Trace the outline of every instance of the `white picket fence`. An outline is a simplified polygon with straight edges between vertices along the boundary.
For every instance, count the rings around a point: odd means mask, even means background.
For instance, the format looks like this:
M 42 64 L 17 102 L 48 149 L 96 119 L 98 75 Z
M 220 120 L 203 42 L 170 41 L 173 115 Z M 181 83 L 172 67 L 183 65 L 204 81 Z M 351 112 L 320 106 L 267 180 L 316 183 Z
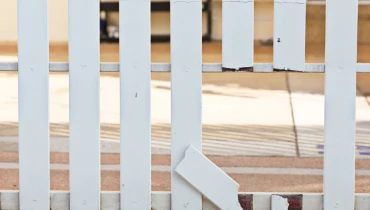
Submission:
M 187 209 L 194 210 L 217 208 L 203 200 L 202 194 L 212 199 L 214 204 L 227 203 L 228 197 L 219 197 L 223 191 L 232 192 L 231 185 L 224 173 L 220 173 L 214 165 L 205 165 L 216 175 L 208 177 L 207 186 L 203 186 L 202 176 L 210 172 L 200 169 L 185 174 L 187 167 L 174 171 L 183 159 L 187 148 L 191 145 L 195 151 L 201 151 L 202 131 L 202 72 L 275 72 L 288 71 L 325 73 L 325 118 L 324 195 L 303 194 L 303 209 L 348 210 L 355 209 L 369 209 L 369 195 L 354 195 L 355 165 L 355 118 L 356 72 L 370 72 L 370 64 L 357 64 L 357 26 L 358 0 L 326 0 L 326 64 L 305 64 L 305 22 L 306 0 L 275 0 L 274 17 L 274 62 L 270 64 L 257 64 L 253 62 L 254 0 L 223 0 L 223 17 L 222 64 L 202 64 L 202 31 L 201 0 L 171 0 L 171 64 L 150 63 L 150 0 L 120 0 L 120 63 L 100 63 L 99 44 L 99 0 L 69 0 L 69 63 L 49 63 L 48 14 L 48 0 L 18 0 L 18 23 L 19 63 L 0 63 L 0 70 L 19 70 L 19 166 L 20 192 L 1 191 L 0 209 L 74 209 L 81 210 L 106 209 L 147 210 Z M 151 148 L 150 105 L 151 101 L 150 82 L 151 71 L 162 72 L 171 72 L 172 134 L 172 188 L 170 193 L 151 193 Z M 120 71 L 121 157 L 121 191 L 109 193 L 100 191 L 100 156 L 99 71 Z M 49 110 L 48 71 L 69 71 L 70 81 L 70 192 L 50 192 L 49 131 Z M 278 199 L 270 194 L 255 194 L 253 201 L 253 210 L 279 210 L 288 209 Z M 191 180 L 197 171 L 201 180 Z M 232 209 L 242 209 L 237 204 Z

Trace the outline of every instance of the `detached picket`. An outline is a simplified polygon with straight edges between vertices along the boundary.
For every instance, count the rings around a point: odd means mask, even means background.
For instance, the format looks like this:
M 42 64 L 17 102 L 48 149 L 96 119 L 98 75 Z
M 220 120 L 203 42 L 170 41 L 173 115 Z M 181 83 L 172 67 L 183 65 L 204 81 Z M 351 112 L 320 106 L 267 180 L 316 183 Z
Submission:
M 150 0 L 120 0 L 119 4 L 120 14 L 120 83 L 121 87 L 120 92 L 120 107 L 121 151 L 120 155 L 121 173 L 120 171 L 121 183 L 120 187 L 121 191 L 121 209 L 151 209 L 151 122 L 150 118 L 151 100 L 150 91 L 151 93 L 150 79 L 151 81 L 150 46 L 151 37 L 150 30 Z
M 274 0 L 274 30 L 273 63 L 274 69 L 281 70 L 290 70 L 301 71 L 305 69 L 305 45 L 306 13 L 306 0 Z
M 201 12 L 202 4 L 202 0 L 193 0 L 189 1 L 177 0 L 171 0 L 171 13 L 170 17 L 171 37 L 171 107 L 172 136 L 171 155 L 172 181 L 171 190 L 171 209 L 183 209 L 202 210 L 202 199 L 201 194 L 185 181 L 182 177 L 175 173 L 175 169 L 184 156 L 186 149 L 191 145 L 201 152 L 202 128 L 201 110 L 202 108 L 202 29 L 202 16 Z
M 49 43 L 48 20 L 48 0 L 36 0 L 30 1 L 18 0 L 18 53 L 19 105 L 19 168 L 20 204 L 20 209 L 48 209 L 50 205 L 49 196 L 50 182 L 49 161 L 49 76 Z
M 324 209 L 328 209 L 345 210 L 354 209 L 355 173 L 355 152 L 356 114 L 356 73 L 357 51 L 357 36 L 358 0 L 326 0 L 326 56 L 325 79 L 325 129 L 324 170 Z
M 100 123 L 99 92 L 100 86 L 99 82 L 100 70 L 100 53 L 99 49 L 100 45 L 99 28 L 99 0 L 69 0 L 69 41 L 70 107 L 70 195 L 71 209 L 91 210 L 100 208 Z
M 222 67 L 226 70 L 242 70 L 246 71 L 251 70 L 253 66 L 254 52 L 254 0 L 223 0 L 222 9 Z

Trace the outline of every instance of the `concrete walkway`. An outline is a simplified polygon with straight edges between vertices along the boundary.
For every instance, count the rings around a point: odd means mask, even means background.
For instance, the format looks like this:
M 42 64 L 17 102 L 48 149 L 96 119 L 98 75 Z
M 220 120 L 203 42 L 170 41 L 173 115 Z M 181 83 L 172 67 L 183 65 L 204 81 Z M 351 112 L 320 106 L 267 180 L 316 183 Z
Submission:
M 323 149 L 324 115 L 324 74 L 281 73 L 263 74 L 243 74 L 224 73 L 220 74 L 203 74 L 203 152 L 208 155 L 276 156 L 292 156 L 309 157 L 322 156 Z M 154 154 L 169 154 L 170 148 L 171 125 L 170 80 L 168 73 L 153 73 L 152 80 L 152 145 Z M 13 144 L 18 134 L 18 109 L 17 74 L 1 72 L 0 78 L 0 142 L 2 151 L 16 151 L 18 147 Z M 52 73 L 50 77 L 50 120 L 52 143 L 52 148 L 58 148 L 53 142 L 59 142 L 57 145 L 68 145 L 69 127 L 68 129 L 69 113 L 68 73 Z M 101 81 L 101 137 L 112 150 L 119 152 L 114 145 L 119 143 L 119 77 L 110 73 L 102 74 Z M 359 76 L 357 99 L 357 158 L 367 158 L 370 154 L 370 107 L 365 96 L 370 90 L 365 74 Z M 67 152 L 61 147 L 59 152 Z

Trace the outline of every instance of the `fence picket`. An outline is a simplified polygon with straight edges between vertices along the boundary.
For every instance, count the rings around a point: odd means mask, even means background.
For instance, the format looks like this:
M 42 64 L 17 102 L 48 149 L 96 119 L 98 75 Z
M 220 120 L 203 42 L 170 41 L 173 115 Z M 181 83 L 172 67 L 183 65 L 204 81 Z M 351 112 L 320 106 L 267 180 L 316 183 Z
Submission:
M 273 63 L 274 69 L 281 70 L 292 70 L 299 71 L 305 69 L 305 50 L 306 8 L 306 0 L 274 0 L 274 32 Z
M 343 210 L 354 209 L 355 155 L 355 131 L 356 125 L 355 121 L 356 103 L 356 73 L 357 51 L 357 30 L 358 0 L 326 0 L 326 44 L 325 91 L 325 129 L 324 170 L 324 209 L 330 209 Z
M 49 43 L 48 20 L 48 1 L 44 0 L 24 1 L 18 0 L 18 48 L 19 70 L 18 74 L 19 88 L 19 165 L 20 209 L 47 209 L 50 207 L 49 194 L 50 185 L 49 166 L 49 82 Z
M 99 90 L 100 86 L 99 81 L 100 72 L 99 31 L 99 0 L 69 0 L 69 69 L 70 75 L 69 80 L 70 84 L 70 195 L 71 209 L 100 209 L 100 143 Z
M 151 209 L 151 133 L 150 108 L 151 101 L 150 92 L 151 88 L 150 83 L 151 78 L 150 49 L 150 0 L 133 1 L 121 0 L 119 5 L 120 13 L 120 66 L 121 102 L 120 107 L 121 131 L 121 151 L 120 155 L 121 173 L 121 209 Z
M 254 0 L 223 0 L 222 9 L 222 67 L 231 70 L 247 70 L 253 68 L 254 50 Z
M 202 100 L 202 26 L 202 16 L 201 12 L 202 4 L 201 0 L 181 1 L 183 0 L 171 0 L 171 13 L 170 17 L 171 37 L 171 66 L 172 70 L 171 75 L 171 118 L 172 126 L 171 165 L 172 170 L 171 187 L 171 209 L 183 209 L 202 210 L 202 199 L 201 194 L 190 185 L 174 171 L 176 167 L 180 162 L 190 144 L 201 152 L 202 127 L 201 112 Z

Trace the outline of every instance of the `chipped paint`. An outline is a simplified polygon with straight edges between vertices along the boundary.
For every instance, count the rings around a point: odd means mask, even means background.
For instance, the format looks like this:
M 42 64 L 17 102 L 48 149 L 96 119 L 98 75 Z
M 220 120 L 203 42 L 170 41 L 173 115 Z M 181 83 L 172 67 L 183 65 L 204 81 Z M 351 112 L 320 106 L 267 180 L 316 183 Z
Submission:
M 246 67 L 234 68 L 230 68 L 222 67 L 222 72 L 253 72 L 253 67 Z

